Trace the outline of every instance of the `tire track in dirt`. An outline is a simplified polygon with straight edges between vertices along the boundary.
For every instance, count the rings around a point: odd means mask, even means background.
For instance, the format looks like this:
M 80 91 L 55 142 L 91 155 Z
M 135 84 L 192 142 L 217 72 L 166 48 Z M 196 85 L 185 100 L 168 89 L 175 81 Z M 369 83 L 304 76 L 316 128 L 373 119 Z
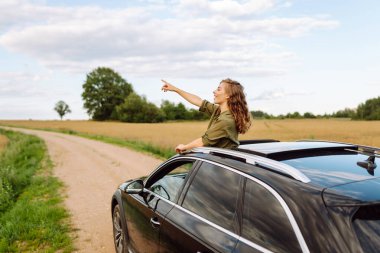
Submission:
M 71 215 L 71 221 L 74 231 L 76 239 L 73 241 L 77 252 L 94 252 L 107 253 L 114 252 L 110 203 L 112 195 L 118 185 L 128 179 L 146 175 L 158 166 L 162 161 L 158 159 L 124 148 L 104 143 L 75 136 L 58 133 L 44 131 L 3 127 L 5 128 L 37 136 L 44 140 L 47 146 L 49 155 L 54 164 L 54 175 L 58 177 L 66 186 L 64 203 Z

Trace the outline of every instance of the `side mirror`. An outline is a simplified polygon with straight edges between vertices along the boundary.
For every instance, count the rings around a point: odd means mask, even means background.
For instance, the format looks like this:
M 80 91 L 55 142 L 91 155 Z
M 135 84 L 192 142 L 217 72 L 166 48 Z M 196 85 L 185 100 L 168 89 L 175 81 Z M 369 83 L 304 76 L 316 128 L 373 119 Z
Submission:
M 129 194 L 138 194 L 142 193 L 142 192 L 144 188 L 143 180 L 139 179 L 135 180 L 134 180 L 126 185 L 124 189 L 125 192 Z

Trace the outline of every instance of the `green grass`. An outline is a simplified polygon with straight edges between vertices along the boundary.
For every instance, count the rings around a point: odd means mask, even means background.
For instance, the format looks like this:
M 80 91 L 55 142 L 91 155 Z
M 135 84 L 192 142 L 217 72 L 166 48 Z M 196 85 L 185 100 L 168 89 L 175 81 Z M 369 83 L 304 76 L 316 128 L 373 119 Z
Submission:
M 166 160 L 176 154 L 172 149 L 166 149 L 162 148 L 150 143 L 142 142 L 144 141 L 122 139 L 114 137 L 99 135 L 90 134 L 78 132 L 70 129 L 60 128 L 61 129 L 44 128 L 40 128 L 22 127 L 14 125 L 6 125 L 12 127 L 30 129 L 41 130 L 46 131 L 63 133 L 83 137 L 89 139 L 100 141 L 107 143 L 129 148 L 136 151 L 151 155 L 160 159 Z
M 96 135 L 78 132 L 68 129 L 56 129 L 46 128 L 41 130 L 57 132 L 78 136 L 94 140 L 101 141 L 107 143 L 129 148 L 136 151 L 152 155 L 158 158 L 163 159 L 167 159 L 176 154 L 172 149 L 164 149 L 156 146 L 150 143 L 134 140 L 130 140 L 122 139 L 114 137 L 100 135 Z
M 52 175 L 52 165 L 47 156 L 46 148 L 43 142 L 36 137 L 0 129 L 0 134 L 6 135 L 9 140 L 7 147 L 0 156 L 0 252 L 73 252 L 72 239 L 69 234 L 71 232 L 68 219 L 69 217 L 67 212 L 63 207 L 60 192 L 62 188 L 62 184 Z
M 74 134 L 76 135 L 87 138 L 104 142 L 132 149 L 136 151 L 152 155 L 158 158 L 163 159 L 167 159 L 175 155 L 175 152 L 171 149 L 164 149 L 156 146 L 152 144 L 134 140 L 126 140 L 118 138 L 99 135 L 94 135 L 79 133 Z

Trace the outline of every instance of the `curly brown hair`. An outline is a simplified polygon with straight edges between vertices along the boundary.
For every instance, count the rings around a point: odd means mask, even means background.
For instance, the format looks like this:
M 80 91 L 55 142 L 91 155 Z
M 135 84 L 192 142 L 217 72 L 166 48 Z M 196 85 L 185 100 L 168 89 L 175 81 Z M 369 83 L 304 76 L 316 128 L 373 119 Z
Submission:
M 228 78 L 221 81 L 220 83 L 226 83 L 225 89 L 228 96 L 229 96 L 227 104 L 235 120 L 235 122 L 238 133 L 242 134 L 246 133 L 252 124 L 251 117 L 246 100 L 244 92 L 244 87 L 240 83 L 229 78 Z

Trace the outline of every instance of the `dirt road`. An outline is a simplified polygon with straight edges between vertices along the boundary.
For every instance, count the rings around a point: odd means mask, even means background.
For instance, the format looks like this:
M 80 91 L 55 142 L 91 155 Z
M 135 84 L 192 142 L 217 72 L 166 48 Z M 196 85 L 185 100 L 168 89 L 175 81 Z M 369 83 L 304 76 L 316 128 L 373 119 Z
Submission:
M 75 241 L 76 252 L 100 252 L 109 253 L 114 251 L 110 205 L 111 197 L 117 186 L 124 181 L 128 179 L 149 174 L 161 161 L 152 157 L 135 152 L 128 149 L 108 144 L 79 137 L 57 133 L 33 130 L 18 129 L 14 128 L 13 129 L 21 132 L 38 136 L 44 140 L 47 146 L 50 157 L 54 164 L 54 173 L 66 186 L 65 192 L 66 196 L 65 200 L 65 204 L 72 216 L 72 222 L 77 238 Z

